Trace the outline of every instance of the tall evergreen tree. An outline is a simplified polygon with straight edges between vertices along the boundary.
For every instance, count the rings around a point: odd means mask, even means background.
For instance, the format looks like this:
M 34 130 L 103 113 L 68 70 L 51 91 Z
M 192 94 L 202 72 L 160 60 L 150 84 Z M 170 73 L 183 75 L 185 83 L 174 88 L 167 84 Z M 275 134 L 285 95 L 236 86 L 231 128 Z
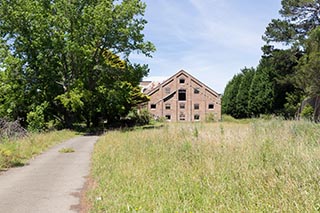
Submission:
M 250 113 L 248 105 L 249 98 L 249 94 L 252 81 L 255 73 L 255 69 L 253 68 L 244 68 L 242 71 L 243 76 L 240 84 L 238 92 L 236 98 L 236 110 L 235 117 L 238 118 L 246 118 L 250 116 Z
M 237 111 L 236 108 L 236 99 L 243 75 L 242 73 L 235 75 L 231 81 L 227 84 L 224 94 L 222 97 L 222 113 L 227 114 L 234 116 L 236 116 Z
M 253 78 L 252 83 L 250 88 L 248 106 L 251 116 L 257 116 L 261 114 L 269 114 L 272 110 L 272 109 L 274 102 L 274 84 L 271 77 L 272 73 L 268 66 L 265 66 L 264 61 L 262 59 Z

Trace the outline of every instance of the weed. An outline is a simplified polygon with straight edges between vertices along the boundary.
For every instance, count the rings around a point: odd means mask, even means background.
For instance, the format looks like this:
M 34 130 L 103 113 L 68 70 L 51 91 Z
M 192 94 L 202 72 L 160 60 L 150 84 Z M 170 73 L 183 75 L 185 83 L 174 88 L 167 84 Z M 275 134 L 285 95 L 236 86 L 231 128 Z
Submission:
M 67 148 L 63 148 L 58 151 L 61 153 L 71 153 L 76 151 L 72 148 L 70 147 L 69 147 Z

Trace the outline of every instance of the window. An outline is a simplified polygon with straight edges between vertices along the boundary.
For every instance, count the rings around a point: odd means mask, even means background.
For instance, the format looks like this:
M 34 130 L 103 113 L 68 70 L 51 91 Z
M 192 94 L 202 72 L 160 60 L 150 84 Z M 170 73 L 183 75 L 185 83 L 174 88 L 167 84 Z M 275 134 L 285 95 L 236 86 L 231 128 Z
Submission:
M 200 115 L 196 114 L 194 116 L 194 120 L 200 120 Z
M 180 78 L 179 80 L 180 84 L 184 84 L 185 83 L 185 79 L 184 78 Z
M 198 88 L 194 88 L 194 94 L 199 94 L 200 93 L 200 89 Z
M 165 115 L 165 117 L 167 120 L 171 120 L 171 115 Z
M 151 109 L 156 109 L 156 104 L 151 104 Z
M 169 104 L 165 104 L 165 108 L 166 110 L 170 110 L 171 109 L 171 105 Z
M 185 104 L 184 103 L 180 103 L 179 105 L 180 109 L 185 109 Z
M 209 104 L 208 107 L 208 109 L 214 109 L 214 104 Z
M 179 95 L 178 98 L 179 101 L 186 101 L 186 90 L 179 90 L 178 95 Z
M 179 119 L 180 121 L 184 121 L 185 119 L 185 115 L 182 113 L 180 113 Z
M 170 87 L 166 87 L 165 89 L 165 93 L 168 94 L 170 94 L 170 90 L 171 92 Z
M 194 104 L 194 108 L 195 110 L 199 110 L 199 104 Z

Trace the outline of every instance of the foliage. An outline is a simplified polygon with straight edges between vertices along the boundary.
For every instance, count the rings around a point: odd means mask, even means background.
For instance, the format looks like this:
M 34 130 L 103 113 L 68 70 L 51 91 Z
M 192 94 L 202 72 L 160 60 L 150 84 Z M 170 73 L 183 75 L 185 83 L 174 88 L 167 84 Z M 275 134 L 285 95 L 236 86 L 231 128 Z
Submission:
M 206 122 L 214 122 L 218 121 L 217 116 L 213 113 L 207 113 L 205 119 Z
M 297 85 L 309 96 L 315 96 L 320 94 L 320 78 L 319 80 L 320 72 L 320 27 L 318 27 L 311 32 L 309 37 L 305 43 L 306 54 L 299 60 L 298 72 L 296 78 Z
M 288 44 L 298 44 L 304 41 L 307 37 L 308 33 L 320 25 L 320 17 L 319 13 L 320 9 L 320 5 L 318 0 L 281 0 L 282 8 L 280 11 L 281 19 L 273 19 L 269 25 L 267 26 L 264 38 L 267 42 L 282 42 Z
M 255 69 L 251 68 L 245 68 L 242 70 L 241 71 L 243 75 L 239 88 L 236 98 L 236 107 L 235 105 L 236 110 L 235 114 L 232 116 L 235 116 L 237 118 L 243 118 L 250 117 L 251 113 L 250 114 L 248 103 L 249 99 L 249 95 L 250 89 L 255 72 Z
M 152 116 L 148 110 L 146 109 L 142 109 L 138 110 L 135 108 L 133 108 L 129 113 L 126 118 L 128 120 L 132 123 L 132 124 L 141 126 L 144 125 L 150 124 L 152 117 Z
M 259 117 L 260 114 L 270 114 L 280 115 L 289 118 L 293 118 L 303 95 L 302 90 L 296 86 L 295 79 L 297 72 L 297 68 L 298 62 L 302 55 L 301 51 L 297 49 L 289 49 L 285 50 L 275 49 L 271 46 L 266 45 L 262 48 L 264 53 L 257 68 L 253 69 L 244 68 L 239 75 L 243 76 L 239 87 L 237 91 L 238 92 L 236 97 L 230 96 L 228 92 L 235 80 L 231 80 L 227 85 L 223 99 L 223 109 L 228 109 L 228 111 L 222 111 L 237 118 Z M 230 104 L 226 107 L 224 104 Z
M 123 212 L 130 211 L 153 212 L 239 212 L 243 211 L 252 212 L 278 212 L 284 210 L 290 212 L 315 212 L 319 210 L 319 173 L 315 172 L 319 167 L 319 154 L 320 148 L 318 139 L 320 135 L 319 126 L 310 122 L 295 122 L 272 119 L 268 121 L 254 120 L 247 124 L 223 123 L 209 123 L 169 124 L 161 129 L 140 130 L 127 132 L 113 131 L 100 138 L 95 147 L 92 160 L 93 166 L 91 173 L 94 183 L 87 194 L 91 205 L 91 212 Z
M 248 105 L 250 113 L 254 116 L 258 116 L 259 114 L 263 114 L 270 113 L 272 109 L 274 102 L 274 83 L 272 80 L 272 71 L 269 66 L 264 63 L 268 63 L 262 59 L 253 78 L 249 94 L 249 100 Z
M 225 89 L 224 95 L 222 97 L 222 113 L 225 114 L 229 114 L 234 116 L 236 113 L 236 99 L 239 89 L 243 75 L 241 74 L 236 74 L 238 75 L 234 75 L 234 76 L 230 82 L 228 84 Z
M 155 48 L 152 43 L 145 41 L 143 31 L 146 21 L 143 17 L 146 6 L 141 0 L 123 1 L 118 2 L 100 0 L 94 1 L 74 1 L 60 0 L 54 1 L 23 0 L 19 1 L 0 1 L 0 8 L 0 82 L 0 116 L 12 119 L 21 118 L 21 123 L 26 126 L 27 114 L 34 119 L 37 106 L 43 103 L 49 103 L 44 112 L 45 122 L 58 119 L 66 127 L 72 127 L 72 123 L 85 121 L 87 126 L 98 125 L 100 120 L 117 120 L 126 115 L 132 107 L 141 100 L 142 94 L 137 94 L 137 87 L 140 80 L 149 73 L 147 65 L 130 64 L 129 57 L 132 52 L 138 52 L 150 57 Z
M 314 113 L 314 108 L 309 104 L 308 104 L 302 109 L 301 116 L 301 117 L 308 120 L 312 120 Z
M 36 106 L 35 111 L 32 111 L 27 114 L 27 116 L 28 130 L 32 132 L 39 132 L 45 129 L 46 128 L 45 115 L 45 111 L 48 106 L 48 103 L 46 102 L 38 106 Z

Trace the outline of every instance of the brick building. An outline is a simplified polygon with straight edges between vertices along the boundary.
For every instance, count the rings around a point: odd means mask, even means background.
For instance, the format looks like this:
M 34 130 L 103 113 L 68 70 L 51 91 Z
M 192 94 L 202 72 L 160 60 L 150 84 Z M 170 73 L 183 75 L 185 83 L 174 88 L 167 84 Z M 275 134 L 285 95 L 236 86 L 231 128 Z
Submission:
M 156 117 L 164 117 L 169 121 L 204 121 L 208 116 L 213 117 L 217 120 L 221 120 L 221 98 L 219 94 L 195 78 L 185 71 L 181 70 L 170 78 L 161 83 L 151 83 L 147 86 L 146 82 L 142 83 L 144 92 L 146 94 L 150 97 L 150 101 L 147 104 L 147 109 Z

